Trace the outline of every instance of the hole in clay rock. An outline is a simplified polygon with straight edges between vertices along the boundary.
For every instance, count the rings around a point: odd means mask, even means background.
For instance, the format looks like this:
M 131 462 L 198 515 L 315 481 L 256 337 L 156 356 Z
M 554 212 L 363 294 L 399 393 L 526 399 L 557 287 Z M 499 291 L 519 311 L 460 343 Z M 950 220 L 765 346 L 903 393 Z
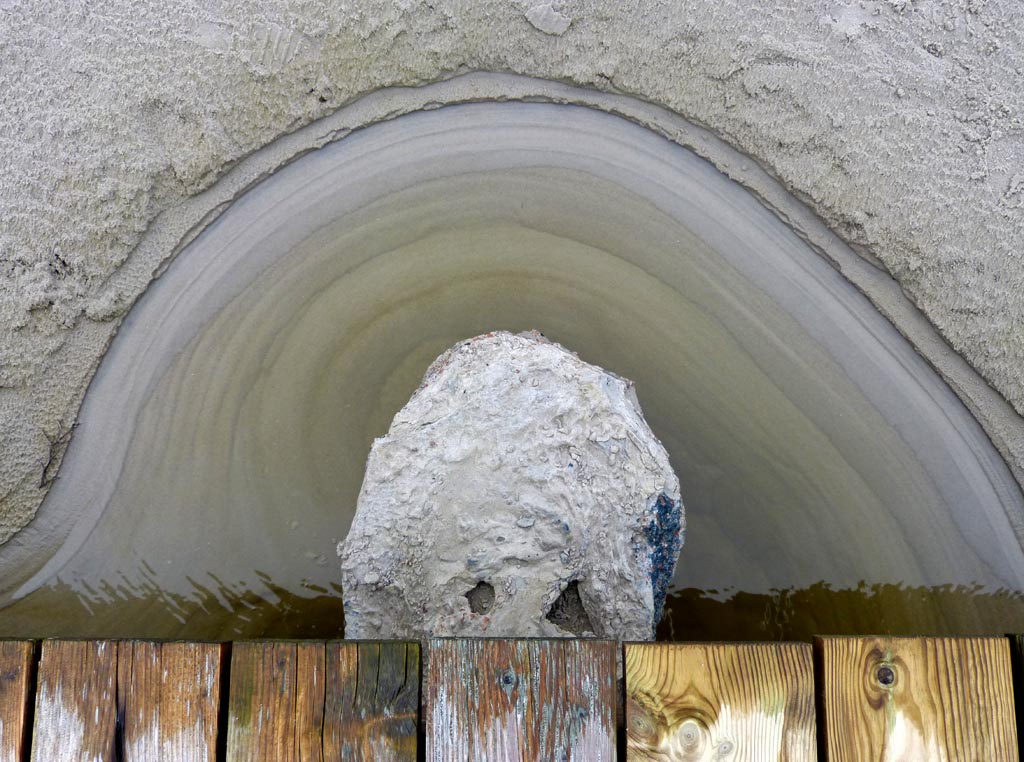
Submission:
M 487 582 L 481 581 L 473 588 L 465 594 L 472 612 L 476 614 L 485 614 L 489 612 L 493 606 L 495 598 L 495 591 L 493 586 Z
M 578 581 L 571 581 L 552 605 L 546 616 L 547 620 L 564 630 L 579 636 L 589 633 L 593 635 L 594 629 L 579 593 Z

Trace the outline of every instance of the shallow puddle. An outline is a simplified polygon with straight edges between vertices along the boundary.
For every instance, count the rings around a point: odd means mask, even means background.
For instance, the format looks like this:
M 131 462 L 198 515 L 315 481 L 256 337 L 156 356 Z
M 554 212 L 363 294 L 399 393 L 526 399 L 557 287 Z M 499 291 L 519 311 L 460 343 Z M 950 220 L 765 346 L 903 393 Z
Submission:
M 734 592 L 725 594 L 689 588 L 668 595 L 664 616 L 656 633 L 659 640 L 704 640 L 739 641 L 808 640 L 820 634 L 971 636 L 1024 632 L 1024 594 L 954 586 L 908 588 L 890 584 L 862 585 L 849 589 L 834 589 L 823 583 L 804 588 L 760 593 Z M 205 640 L 231 640 L 261 637 L 327 639 L 344 637 L 344 614 L 340 586 L 332 584 L 329 589 L 310 584 L 295 590 L 281 587 L 259 572 L 261 594 L 218 580 L 196 586 L 190 595 L 179 595 L 151 586 L 131 587 L 103 582 L 98 589 L 76 590 L 62 583 L 37 591 L 28 599 L 4 611 L 0 621 L 0 637 L 175 638 Z
M 620 119 L 565 106 L 491 104 L 418 114 L 363 131 L 294 162 L 246 195 L 186 249 L 132 310 L 96 376 L 59 477 L 34 526 L 0 554 L 39 543 L 38 561 L 0 584 L 1 600 L 21 599 L 0 611 L 0 636 L 340 637 L 343 625 L 335 548 L 351 520 L 370 443 L 383 434 L 433 358 L 456 341 L 487 331 L 538 329 L 591 361 L 634 380 L 643 409 L 680 475 L 688 533 L 661 637 L 726 639 L 802 638 L 816 632 L 993 633 L 1024 629 L 1024 555 L 1013 528 L 1024 514 L 1021 492 L 976 422 L 925 362 L 842 276 L 741 189 L 684 149 Z

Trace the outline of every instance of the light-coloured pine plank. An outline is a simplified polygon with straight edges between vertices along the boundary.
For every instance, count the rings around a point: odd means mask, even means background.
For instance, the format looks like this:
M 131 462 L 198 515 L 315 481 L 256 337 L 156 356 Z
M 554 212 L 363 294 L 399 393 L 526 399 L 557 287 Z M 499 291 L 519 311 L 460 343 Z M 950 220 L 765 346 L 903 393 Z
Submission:
M 828 762 L 845 762 L 849 760 L 932 760 L 936 761 L 1017 760 L 1018 756 L 1009 642 L 1006 638 L 825 638 L 815 640 L 823 695 L 824 723 Z
M 415 762 L 417 755 L 417 726 L 419 710 L 419 644 L 399 642 L 372 643 L 331 642 L 327 647 L 327 689 L 324 731 L 324 760 Z
M 787 762 L 813 762 L 816 758 L 816 739 L 812 650 L 809 644 L 701 644 L 649 643 L 625 645 L 627 760 L 633 762 L 673 760 L 749 762 L 775 760 Z
M 30 698 L 29 694 L 34 648 L 34 643 L 30 641 L 0 641 L 0 762 L 19 762 L 23 759 L 25 727 Z
M 586 762 L 615 759 L 616 645 L 611 642 L 583 640 L 432 640 L 430 646 L 425 685 L 426 695 L 427 740 L 426 758 L 434 762 L 472 762 L 485 760 Z
M 419 645 L 401 642 L 377 643 L 336 642 L 320 643 L 253 642 L 235 644 L 232 656 L 228 725 L 227 758 L 229 762 L 351 761 L 414 762 L 417 756 L 417 728 L 419 695 Z
M 31 753 L 31 762 L 52 762 L 56 760 L 102 760 L 113 759 L 115 747 L 117 660 L 117 643 L 106 641 L 49 641 L 43 641 L 39 663 Z

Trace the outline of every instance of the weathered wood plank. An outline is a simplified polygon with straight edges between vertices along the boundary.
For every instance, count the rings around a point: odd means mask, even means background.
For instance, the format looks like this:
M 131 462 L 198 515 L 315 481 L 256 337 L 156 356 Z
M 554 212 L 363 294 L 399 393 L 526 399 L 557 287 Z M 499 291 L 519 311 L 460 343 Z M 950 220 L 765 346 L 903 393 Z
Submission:
M 149 760 L 188 760 L 196 762 L 214 762 L 216 754 L 222 648 L 219 644 L 191 643 L 122 642 L 118 644 L 118 697 L 123 737 L 115 740 L 123 746 L 123 758 L 127 762 Z
M 39 663 L 31 755 L 32 762 L 51 762 L 55 760 L 113 760 L 115 750 L 117 654 L 117 644 L 109 641 L 43 641 Z
M 828 762 L 859 760 L 1010 760 L 1018 758 L 1009 644 L 1006 638 L 822 638 L 815 641 L 823 703 L 825 744 Z
M 812 650 L 809 644 L 649 644 L 627 644 L 625 648 L 627 759 L 631 762 L 662 760 L 706 760 L 811 762 L 817 758 Z
M 24 752 L 25 726 L 28 714 L 34 649 L 34 643 L 30 641 L 0 641 L 0 762 L 21 762 Z
M 221 646 L 215 644 L 90 641 L 44 641 L 40 657 L 31 760 L 82 759 L 121 760 L 131 762 L 158 759 L 162 762 L 214 762 L 216 755 Z
M 419 645 L 412 643 L 367 643 L 345 642 L 313 643 L 252 642 L 235 644 L 232 657 L 229 702 L 227 758 L 230 762 L 309 760 L 328 762 L 335 760 L 415 762 L 417 754 L 416 734 L 419 696 Z
M 255 762 L 263 760 L 298 761 L 300 729 L 297 725 L 299 648 L 296 643 L 272 642 L 237 643 L 233 646 L 230 679 L 227 755 L 228 762 Z M 322 644 L 307 646 L 323 648 Z
M 297 673 L 295 723 L 297 738 L 298 759 L 304 762 L 324 762 L 323 741 L 325 710 L 325 689 L 327 677 L 326 650 L 323 643 L 305 643 L 297 646 Z
M 426 681 L 427 759 L 434 761 L 470 762 L 481 760 L 590 762 L 615 759 L 616 643 L 584 640 L 433 640 L 430 644 Z
M 417 755 L 417 728 L 419 708 L 419 644 L 395 642 L 379 643 L 355 643 L 333 642 L 327 646 L 327 689 L 324 731 L 324 760 L 334 760 L 415 762 Z

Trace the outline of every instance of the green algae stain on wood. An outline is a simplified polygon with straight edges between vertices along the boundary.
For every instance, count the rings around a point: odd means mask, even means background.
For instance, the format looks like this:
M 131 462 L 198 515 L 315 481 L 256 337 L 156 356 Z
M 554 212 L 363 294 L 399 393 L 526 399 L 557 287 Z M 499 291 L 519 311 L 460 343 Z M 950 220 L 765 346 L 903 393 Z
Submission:
M 251 642 L 235 644 L 232 658 L 228 724 L 227 762 L 289 761 L 376 760 L 383 762 L 415 762 L 417 755 L 417 731 L 419 696 L 419 648 L 416 643 L 392 642 Z
M 299 645 L 285 642 L 245 642 L 233 646 L 230 683 L 227 747 L 227 761 L 232 762 L 255 762 L 259 760 L 298 760 L 300 730 L 297 726 L 297 707 L 299 648 L 323 648 L 322 644 Z
M 434 640 L 430 643 L 425 680 L 427 731 L 426 758 L 434 761 L 468 762 L 499 759 L 517 762 L 539 759 L 579 762 L 615 759 L 616 644 L 611 641 L 559 640 L 510 641 L 492 640 Z

